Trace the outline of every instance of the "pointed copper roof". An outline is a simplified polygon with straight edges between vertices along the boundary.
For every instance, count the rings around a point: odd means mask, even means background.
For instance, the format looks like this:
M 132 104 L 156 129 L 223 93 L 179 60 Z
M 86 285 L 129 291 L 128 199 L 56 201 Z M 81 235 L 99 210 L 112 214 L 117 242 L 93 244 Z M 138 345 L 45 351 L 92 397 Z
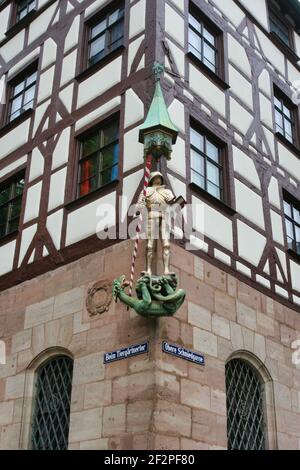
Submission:
M 166 104 L 160 83 L 160 75 L 164 70 L 164 66 L 159 64 L 155 64 L 153 70 L 155 75 L 156 81 L 155 91 L 149 111 L 146 119 L 144 123 L 140 128 L 139 141 L 142 143 L 144 143 L 145 134 L 149 134 L 152 131 L 162 130 L 166 132 L 172 136 L 173 145 L 175 144 L 178 134 L 178 130 L 171 120 Z

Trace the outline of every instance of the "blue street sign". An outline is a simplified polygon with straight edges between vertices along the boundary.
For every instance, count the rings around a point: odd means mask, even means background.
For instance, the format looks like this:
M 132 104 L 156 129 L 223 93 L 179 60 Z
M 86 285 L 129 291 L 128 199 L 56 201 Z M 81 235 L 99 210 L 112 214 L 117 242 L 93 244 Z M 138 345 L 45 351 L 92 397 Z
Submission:
M 166 353 L 183 359 L 194 363 L 200 365 L 204 366 L 205 364 L 205 357 L 202 355 L 198 353 L 192 351 L 180 346 L 174 345 L 171 344 L 165 341 L 162 344 L 162 350 Z
M 116 350 L 111 352 L 104 353 L 104 364 L 108 364 L 109 363 L 114 362 L 125 359 L 142 354 L 144 354 L 148 352 L 149 348 L 148 342 L 128 347 L 120 350 Z

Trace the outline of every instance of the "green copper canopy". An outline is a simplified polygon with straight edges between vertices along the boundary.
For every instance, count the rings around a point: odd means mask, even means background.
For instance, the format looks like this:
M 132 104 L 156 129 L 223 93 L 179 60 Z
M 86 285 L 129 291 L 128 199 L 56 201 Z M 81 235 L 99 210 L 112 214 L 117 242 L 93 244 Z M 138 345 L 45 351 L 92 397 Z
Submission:
M 171 120 L 165 101 L 161 87 L 160 82 L 157 82 L 156 84 L 154 96 L 146 119 L 144 123 L 140 128 L 140 134 L 139 139 L 141 143 L 144 143 L 144 137 L 146 133 L 152 132 L 156 130 L 163 130 L 168 133 L 172 135 L 173 144 L 175 145 L 178 133 L 178 130 Z

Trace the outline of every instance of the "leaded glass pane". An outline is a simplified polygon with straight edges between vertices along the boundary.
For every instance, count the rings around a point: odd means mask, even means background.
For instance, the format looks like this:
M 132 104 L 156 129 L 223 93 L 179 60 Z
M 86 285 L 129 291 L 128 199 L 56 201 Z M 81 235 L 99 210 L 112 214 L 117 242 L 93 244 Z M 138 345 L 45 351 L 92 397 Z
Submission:
M 40 368 L 38 372 L 35 393 L 36 397 L 32 429 L 31 444 L 32 450 L 66 450 L 68 446 L 69 420 L 73 369 L 73 361 L 69 358 L 65 356 L 60 356 L 53 359 Z
M 265 450 L 266 446 L 265 437 L 264 404 L 264 385 L 257 373 L 247 362 L 239 359 L 232 359 L 226 366 L 227 413 L 227 424 L 228 446 L 229 450 Z

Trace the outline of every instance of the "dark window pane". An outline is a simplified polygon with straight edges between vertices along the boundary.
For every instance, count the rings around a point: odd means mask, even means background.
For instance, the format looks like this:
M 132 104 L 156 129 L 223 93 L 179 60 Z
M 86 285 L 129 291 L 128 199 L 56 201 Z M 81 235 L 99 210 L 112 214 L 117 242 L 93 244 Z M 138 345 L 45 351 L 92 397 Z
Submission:
M 3 203 L 4 204 L 10 200 L 11 194 L 11 186 L 8 186 L 1 190 L 0 188 L 0 207 Z
M 99 150 L 100 145 L 99 140 L 99 134 L 95 134 L 95 135 L 90 137 L 83 141 L 82 148 L 82 157 L 85 157 L 94 153 L 98 150 Z
M 0 207 L 0 225 L 4 225 L 4 227 L 6 223 L 8 218 L 8 205 L 7 205 Z
M 287 216 L 292 217 L 292 213 L 291 204 L 285 201 L 284 202 L 284 212 Z
M 105 19 L 95 26 L 91 28 L 91 38 L 94 38 L 105 31 L 107 22 L 106 19 Z
M 105 35 L 102 35 L 96 39 L 91 43 L 90 52 L 90 56 L 91 58 L 103 52 L 104 52 L 105 46 Z
M 116 122 L 112 122 L 111 124 L 104 128 L 102 134 L 102 138 L 101 147 L 105 146 L 113 142 L 118 139 L 118 125 Z

